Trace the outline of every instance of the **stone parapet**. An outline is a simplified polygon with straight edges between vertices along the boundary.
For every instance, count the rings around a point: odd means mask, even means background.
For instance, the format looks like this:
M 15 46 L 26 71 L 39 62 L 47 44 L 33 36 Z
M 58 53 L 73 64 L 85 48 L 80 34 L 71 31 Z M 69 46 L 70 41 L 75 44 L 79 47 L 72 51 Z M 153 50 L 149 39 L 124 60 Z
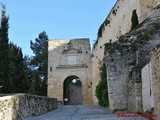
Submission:
M 29 116 L 35 116 L 40 115 L 49 111 L 53 110 L 57 108 L 57 100 L 54 98 L 49 98 L 40 96 L 25 94 L 14 94 L 16 95 L 11 95 L 0 97 L 0 120 L 21 120 L 26 117 Z

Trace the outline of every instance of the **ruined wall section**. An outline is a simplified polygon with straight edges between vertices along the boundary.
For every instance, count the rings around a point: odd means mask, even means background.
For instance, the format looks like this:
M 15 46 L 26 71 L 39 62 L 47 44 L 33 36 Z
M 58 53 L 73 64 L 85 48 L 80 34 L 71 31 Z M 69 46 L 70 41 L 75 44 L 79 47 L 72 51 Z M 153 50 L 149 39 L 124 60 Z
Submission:
M 155 49 L 151 52 L 151 56 L 152 72 L 152 80 L 153 92 L 152 90 L 154 97 L 154 110 L 155 114 L 159 115 L 158 116 L 157 120 L 158 120 L 158 117 L 160 120 L 160 101 L 159 103 L 160 97 L 160 89 L 159 91 L 160 85 L 160 81 L 159 83 L 160 77 L 160 44 L 158 45 L 157 45 Z
M 160 20 L 160 8 L 156 8 L 152 13 L 146 20 L 142 25 L 141 27 L 130 32 L 120 37 L 119 40 L 113 43 L 108 43 L 106 47 L 105 63 L 107 67 L 108 75 L 107 73 L 108 80 L 107 78 L 108 85 L 109 105 L 110 109 L 114 111 L 122 111 L 139 112 L 143 112 L 142 85 L 141 71 L 144 66 L 149 63 L 150 59 L 150 53 L 153 48 L 157 45 L 160 44 L 160 39 L 159 41 L 160 36 L 159 34 L 160 24 L 159 26 Z M 156 77 L 159 73 L 159 69 L 156 71 L 155 69 L 156 75 Z M 148 89 L 146 89 L 145 93 L 146 93 Z M 157 87 L 157 91 L 158 89 L 160 87 Z M 157 96 L 159 95 L 157 92 Z M 149 101 L 145 101 L 143 102 L 147 102 Z M 158 81 L 159 79 L 156 78 Z M 159 65 L 154 65 L 157 66 Z
M 95 89 L 100 79 L 99 74 L 100 70 L 99 72 L 100 62 L 101 64 L 104 57 L 104 44 L 109 42 L 111 41 L 113 42 L 118 40 L 120 36 L 130 31 L 131 27 L 131 20 L 132 12 L 135 8 L 136 9 L 139 20 L 140 23 L 144 21 L 151 13 L 156 5 L 160 3 L 160 1 L 158 0 L 117 0 L 116 4 L 115 5 L 112 9 L 110 13 L 102 25 L 100 30 L 102 31 L 102 36 L 100 36 L 95 44 L 93 49 L 92 66 L 92 74 L 93 86 L 92 84 L 93 92 L 93 97 L 94 103 L 97 103 L 97 100 L 95 96 Z M 105 27 L 102 27 L 103 26 Z

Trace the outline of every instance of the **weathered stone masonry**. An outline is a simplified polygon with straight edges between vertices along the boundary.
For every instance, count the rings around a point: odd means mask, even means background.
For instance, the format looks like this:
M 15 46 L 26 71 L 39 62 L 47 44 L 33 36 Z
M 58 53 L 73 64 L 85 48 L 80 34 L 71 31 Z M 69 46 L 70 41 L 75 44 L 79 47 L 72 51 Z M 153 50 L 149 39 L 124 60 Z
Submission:
M 139 28 L 132 31 L 120 37 L 118 41 L 106 44 L 106 52 L 108 52 L 105 57 L 105 63 L 107 67 L 107 74 L 108 90 L 109 94 L 110 108 L 114 111 L 122 111 L 139 112 L 143 112 L 142 91 L 142 84 L 141 71 L 144 66 L 150 62 L 150 53 L 153 48 L 157 45 L 160 44 L 160 39 L 159 41 L 160 36 L 159 32 L 160 26 L 160 10 L 158 6 Z
M 83 103 L 86 104 L 92 104 L 92 89 L 91 70 L 91 54 L 90 43 L 88 38 L 82 38 L 82 39 L 62 40 L 53 40 L 49 41 L 49 45 L 48 49 L 49 53 L 48 58 L 48 95 L 49 97 L 53 97 L 58 99 L 58 101 L 64 101 L 64 90 L 63 88 L 66 78 L 73 76 L 75 76 L 79 78 L 82 84 L 82 89 Z
M 93 49 L 92 66 L 92 88 L 93 99 L 94 103 L 97 103 L 97 100 L 95 96 L 95 89 L 100 79 L 99 70 L 100 65 L 97 63 L 101 63 L 102 60 L 103 62 L 104 54 L 104 44 L 110 42 L 110 40 L 113 42 L 118 40 L 120 36 L 130 31 L 131 25 L 131 20 L 132 12 L 135 8 L 136 9 L 139 20 L 139 23 L 143 22 L 151 13 L 154 9 L 160 2 L 159 0 L 117 0 L 116 4 L 115 5 L 108 16 L 105 21 L 109 21 L 104 24 L 106 22 L 104 22 L 102 26 L 104 26 L 102 30 L 102 36 L 98 38 L 98 39 Z
M 57 100 L 54 98 L 49 98 L 40 96 L 25 94 L 14 94 L 16 95 L 11 95 L 0 97 L 0 120 L 21 120 L 26 117 L 31 116 L 35 116 L 40 115 L 52 110 L 57 109 Z
M 152 88 L 153 92 L 152 90 L 154 97 L 154 111 L 156 115 L 157 113 L 159 120 L 160 118 L 160 44 L 158 45 L 157 45 L 153 51 L 151 53 L 151 57 L 152 73 L 152 82 L 153 90 Z

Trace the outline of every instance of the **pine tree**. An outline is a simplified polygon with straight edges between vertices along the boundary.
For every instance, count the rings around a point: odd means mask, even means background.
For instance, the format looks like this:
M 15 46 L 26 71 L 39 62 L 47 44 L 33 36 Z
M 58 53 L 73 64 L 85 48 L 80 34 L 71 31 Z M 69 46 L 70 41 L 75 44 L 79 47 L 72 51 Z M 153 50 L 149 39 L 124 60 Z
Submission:
M 30 88 L 29 93 L 36 95 L 41 95 L 41 91 L 42 93 L 41 88 L 41 80 L 39 76 L 39 74 L 37 70 L 36 70 L 34 71 L 33 72 L 33 78 L 32 83 Z
M 22 91 L 26 93 L 28 93 L 30 89 L 31 88 L 33 75 L 31 74 L 33 73 L 32 69 L 30 65 L 31 60 L 30 57 L 26 56 L 24 56 L 23 65 L 24 79 L 22 85 L 23 83 L 23 86 Z
M 0 86 L 4 86 L 1 88 L 1 92 L 6 93 L 8 93 L 10 88 L 9 88 L 8 84 L 9 86 L 9 63 L 8 48 L 8 40 L 9 42 L 8 33 L 9 25 L 8 23 L 9 17 L 6 16 L 6 10 L 4 5 L 2 5 L 2 12 L 1 19 L 0 34 Z
M 45 95 L 46 97 L 47 93 L 47 73 L 48 57 L 48 37 L 46 33 L 46 31 L 45 33 L 44 31 L 40 33 L 38 37 L 38 38 L 35 39 L 35 42 L 31 41 L 30 40 L 30 45 L 32 46 L 30 46 L 33 51 L 33 54 L 34 52 L 35 56 L 34 55 L 31 61 L 31 64 L 35 70 L 39 71 L 37 73 L 40 80 L 39 81 L 41 85 L 41 88 L 40 95 Z
M 23 56 L 21 48 L 16 46 L 15 44 L 11 43 L 9 45 L 9 70 L 10 70 L 9 73 L 10 92 L 15 93 L 19 92 L 23 92 L 23 86 L 24 88 L 25 84 L 23 84 L 24 78 L 25 80 L 24 75 L 24 67 L 23 62 L 24 64 L 23 57 Z

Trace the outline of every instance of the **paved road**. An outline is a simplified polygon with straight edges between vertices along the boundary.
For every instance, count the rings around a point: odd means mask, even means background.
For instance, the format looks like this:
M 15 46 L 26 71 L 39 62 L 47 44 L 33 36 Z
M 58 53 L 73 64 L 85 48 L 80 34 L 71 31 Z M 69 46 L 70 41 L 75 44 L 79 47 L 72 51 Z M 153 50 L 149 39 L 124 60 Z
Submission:
M 63 106 L 59 108 L 58 109 L 47 113 L 37 117 L 30 117 L 23 119 L 26 120 L 149 120 L 147 119 L 138 117 L 138 118 L 133 117 L 127 118 L 123 118 L 117 117 L 117 115 L 111 113 L 109 109 L 98 106 L 94 106 L 78 105 L 66 105 L 68 106 Z

